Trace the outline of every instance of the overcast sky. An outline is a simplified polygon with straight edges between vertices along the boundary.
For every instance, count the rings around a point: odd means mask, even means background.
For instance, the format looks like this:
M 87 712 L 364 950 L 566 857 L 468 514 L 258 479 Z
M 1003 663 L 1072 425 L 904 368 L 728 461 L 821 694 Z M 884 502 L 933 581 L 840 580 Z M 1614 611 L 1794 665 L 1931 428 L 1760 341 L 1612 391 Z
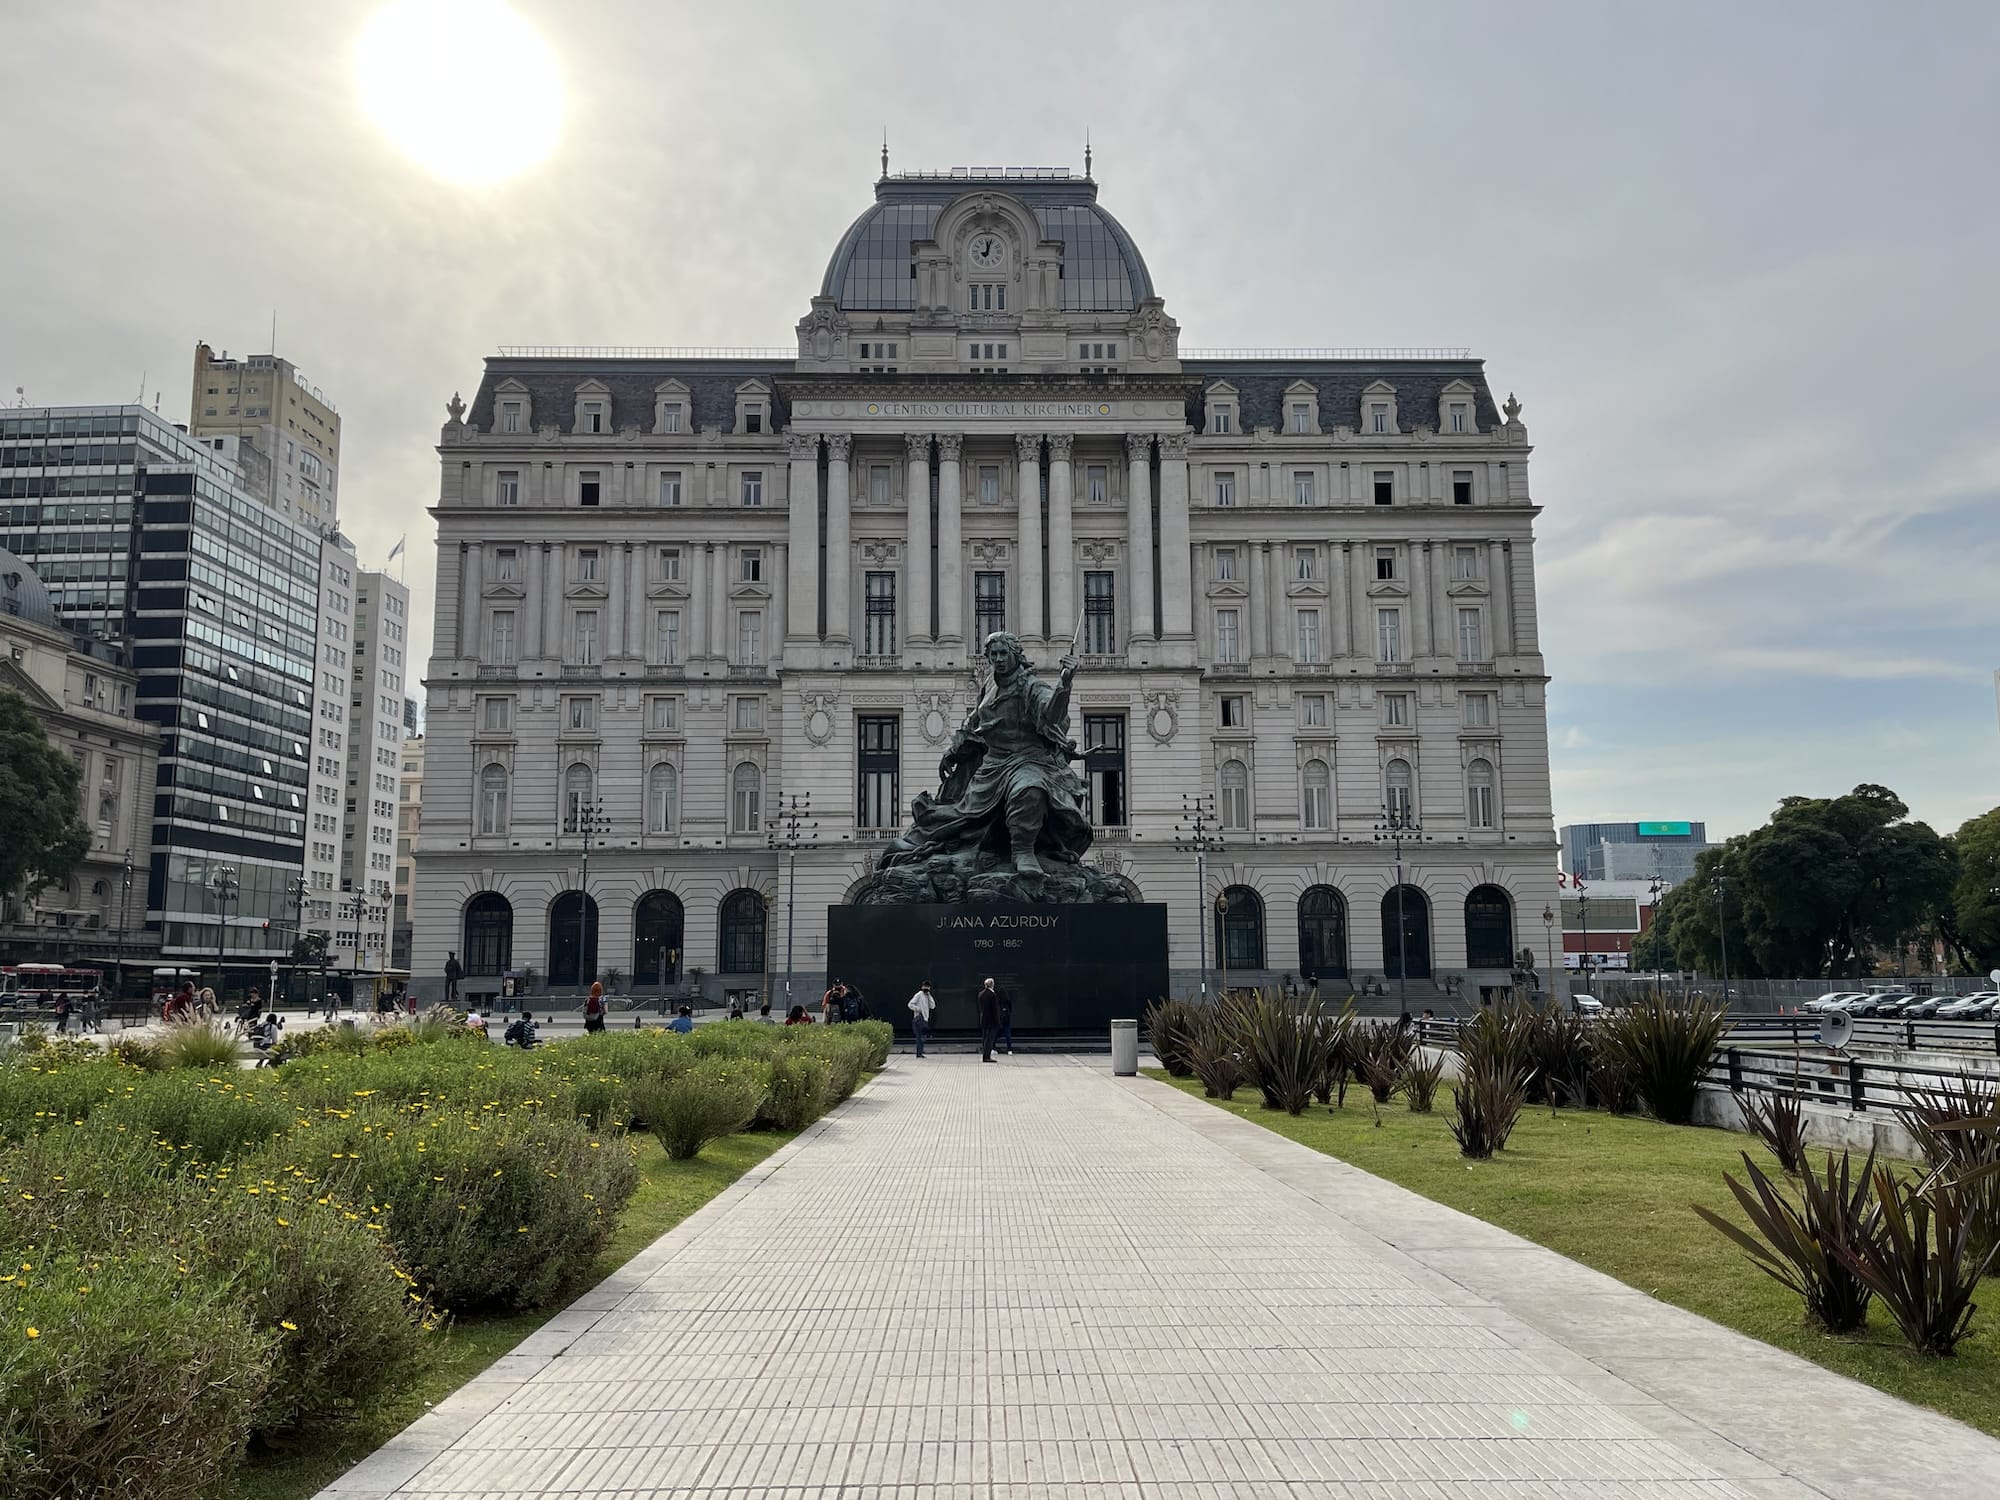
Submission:
M 521 1 L 558 56 L 565 110 L 560 144 L 540 166 L 492 187 L 458 188 L 417 167 L 361 113 L 353 50 L 373 2 L 4 0 L 0 50 L 0 389 L 57 404 L 152 399 L 184 421 L 196 340 L 243 355 L 277 343 L 342 410 L 342 522 L 372 563 L 406 532 L 416 615 L 429 618 L 437 432 L 452 391 L 473 391 L 483 356 L 503 343 L 787 345 L 844 227 L 869 203 L 885 124 L 896 170 L 985 163 L 1078 165 L 1089 130 L 1104 204 L 1132 231 L 1188 346 L 1469 345 L 1498 393 L 1518 392 L 1530 430 L 1557 821 L 1694 817 L 1722 834 L 1754 827 L 1784 794 L 1827 795 L 1881 781 L 1944 829 L 2000 802 L 2000 413 L 1993 372 L 2000 285 L 2000 5 L 1447 4 L 686 5 L 659 0 Z M 466 156 L 508 154 L 515 108 L 498 92 L 461 119 Z

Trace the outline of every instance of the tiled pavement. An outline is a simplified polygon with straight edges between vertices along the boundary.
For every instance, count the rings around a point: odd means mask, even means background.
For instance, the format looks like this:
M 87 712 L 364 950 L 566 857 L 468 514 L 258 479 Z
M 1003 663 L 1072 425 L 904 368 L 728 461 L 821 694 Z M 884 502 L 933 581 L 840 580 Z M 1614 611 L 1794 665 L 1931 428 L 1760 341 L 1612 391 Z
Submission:
M 398 1495 L 567 1500 L 1026 1500 L 1041 1496 L 1117 1500 L 1327 1496 L 1347 1500 L 1807 1500 L 2000 1495 L 2000 1444 L 1679 1312 L 1553 1255 L 1148 1081 L 1109 1079 L 1103 1059 L 913 1060 L 902 1054 L 874 1083 L 329 1489 L 326 1500 Z

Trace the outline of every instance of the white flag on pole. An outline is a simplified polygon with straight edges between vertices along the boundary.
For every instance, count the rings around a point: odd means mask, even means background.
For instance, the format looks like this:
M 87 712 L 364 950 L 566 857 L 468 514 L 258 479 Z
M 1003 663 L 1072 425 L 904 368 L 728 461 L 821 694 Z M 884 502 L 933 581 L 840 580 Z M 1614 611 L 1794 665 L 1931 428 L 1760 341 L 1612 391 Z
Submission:
M 394 561 L 404 550 L 406 537 L 399 539 L 396 545 L 392 548 L 387 557 L 386 561 Z

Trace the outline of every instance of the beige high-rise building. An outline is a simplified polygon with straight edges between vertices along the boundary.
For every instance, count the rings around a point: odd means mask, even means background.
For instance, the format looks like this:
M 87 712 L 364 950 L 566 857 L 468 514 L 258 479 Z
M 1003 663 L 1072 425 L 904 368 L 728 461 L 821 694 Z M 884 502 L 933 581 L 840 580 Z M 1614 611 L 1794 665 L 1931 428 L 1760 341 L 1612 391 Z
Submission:
M 319 389 L 311 385 L 291 362 L 269 354 L 236 359 L 216 354 L 205 342 L 196 345 L 188 430 L 192 437 L 220 453 L 237 468 L 244 485 L 279 513 L 308 525 L 329 528 L 336 524 L 340 437 L 340 415 Z

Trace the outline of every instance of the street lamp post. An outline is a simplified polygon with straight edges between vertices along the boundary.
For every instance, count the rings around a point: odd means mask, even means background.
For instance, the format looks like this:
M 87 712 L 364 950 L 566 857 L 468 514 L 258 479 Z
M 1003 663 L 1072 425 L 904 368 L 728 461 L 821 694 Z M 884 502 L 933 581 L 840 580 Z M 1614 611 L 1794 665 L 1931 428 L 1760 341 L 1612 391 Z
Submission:
M 308 888 L 307 876 L 302 871 L 291 883 L 289 889 L 294 911 L 286 986 L 286 1003 L 288 1007 L 293 1001 L 297 975 L 297 958 L 298 946 L 303 937 L 303 908 Z
M 593 841 L 607 825 L 600 801 L 578 803 L 572 810 L 569 832 L 581 834 L 582 842 L 579 891 L 577 985 L 580 994 L 588 987 L 589 979 L 585 972 L 587 966 L 589 921 L 588 868 Z
M 1588 896 L 1580 894 L 1577 899 L 1582 937 L 1582 948 L 1579 966 L 1587 991 L 1591 984 L 1591 952 L 1589 946 L 1588 907 Z
M 343 904 L 341 912 L 354 923 L 355 937 L 352 987 L 357 987 L 364 956 L 364 922 L 371 909 L 363 890 L 356 888 L 349 901 Z
M 219 1003 L 224 989 L 224 947 L 226 935 L 226 905 L 238 896 L 239 884 L 236 868 L 222 864 L 211 871 L 207 885 L 217 911 L 217 968 L 216 991 Z
M 1712 889 L 1717 907 L 1723 1000 L 1725 1007 L 1730 1002 L 1730 987 L 1726 941 L 1726 911 L 1725 904 L 1726 876 L 1719 873 L 1712 879 Z
M 1221 982 L 1218 996 L 1226 1001 L 1228 997 L 1228 959 L 1226 942 L 1229 902 L 1226 893 L 1218 893 L 1215 902 L 1215 909 L 1219 919 L 1218 930 L 1218 959 L 1221 969 Z
M 1412 810 L 1402 800 L 1384 808 L 1383 821 L 1378 824 L 1374 835 L 1377 842 L 1387 841 L 1392 843 L 1396 881 L 1398 932 L 1398 982 L 1399 1008 L 1404 1022 L 1409 1018 L 1407 994 L 1407 943 L 1406 900 L 1401 846 L 1405 840 L 1415 843 L 1423 842 L 1423 831 Z
M 808 821 L 810 814 L 810 792 L 802 794 L 793 794 L 782 807 L 767 836 L 767 847 L 774 851 L 784 850 L 789 856 L 787 903 L 788 908 L 785 984 L 785 1003 L 788 1014 L 792 1003 L 794 943 L 796 908 L 796 868 L 798 851 L 802 843 L 811 845 L 818 823 Z
M 1649 897 L 1651 917 L 1647 925 L 1649 931 L 1657 925 L 1660 902 L 1669 885 L 1662 876 L 1656 873 L 1649 881 Z M 1656 978 L 1656 995 L 1663 987 L 1663 968 L 1656 962 L 1655 974 Z
M 116 977 L 116 999 L 121 1003 L 125 997 L 124 960 L 125 949 L 129 940 L 129 908 L 133 870 L 132 852 L 128 846 L 123 859 L 121 910 L 117 955 L 115 963 Z
M 1545 927 L 1545 943 L 1549 972 L 1547 987 L 1549 995 L 1553 999 L 1555 995 L 1556 972 L 1553 955 L 1553 935 L 1556 915 L 1551 905 L 1546 904 L 1542 916 Z
M 1176 824 L 1176 852 L 1194 854 L 1196 863 L 1201 995 L 1204 1000 L 1208 997 L 1206 858 L 1209 852 L 1221 852 L 1224 846 L 1217 824 L 1212 796 L 1207 793 L 1189 793 L 1183 792 L 1183 820 Z

